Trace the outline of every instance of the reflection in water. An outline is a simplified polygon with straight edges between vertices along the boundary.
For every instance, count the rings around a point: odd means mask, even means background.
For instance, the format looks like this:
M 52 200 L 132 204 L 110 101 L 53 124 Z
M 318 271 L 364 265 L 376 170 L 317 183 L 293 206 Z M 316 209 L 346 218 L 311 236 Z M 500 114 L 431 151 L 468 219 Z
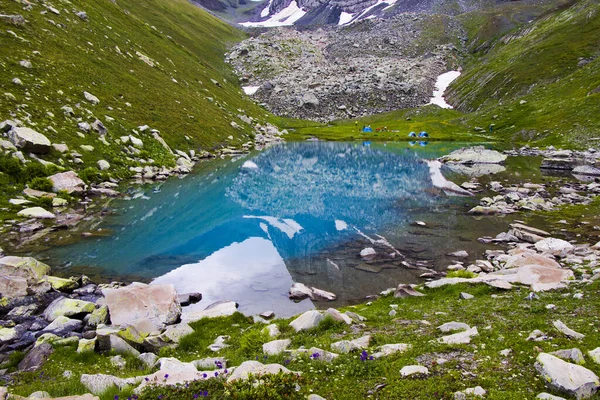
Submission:
M 244 300 L 240 305 L 240 311 L 249 314 L 256 314 L 266 311 L 265 304 L 271 305 L 270 309 L 278 315 L 290 315 L 305 311 L 313 307 L 309 299 L 297 304 L 285 301 L 285 294 L 293 283 L 292 278 L 285 265 L 284 261 L 270 241 L 256 237 L 251 237 L 240 243 L 234 243 L 219 250 L 197 263 L 184 265 L 154 280 L 155 284 L 172 283 L 180 293 L 189 293 L 201 290 L 203 297 L 202 303 L 186 307 L 183 311 L 188 312 L 204 309 L 206 305 L 227 298 Z
M 361 249 L 372 244 L 367 237 L 380 240 L 376 235 L 381 234 L 402 251 L 418 254 L 429 246 L 438 247 L 437 240 L 448 243 L 446 232 L 455 224 L 454 201 L 439 195 L 433 187 L 427 166 L 415 151 L 404 145 L 395 145 L 311 142 L 286 144 L 273 147 L 254 156 L 203 163 L 195 173 L 182 180 L 169 180 L 156 191 L 151 188 L 133 195 L 137 200 L 117 202 L 116 214 L 103 222 L 102 229 L 113 231 L 113 236 L 87 240 L 65 247 L 51 249 L 49 256 L 55 260 L 69 261 L 74 266 L 93 266 L 110 275 L 133 275 L 175 284 L 180 292 L 201 292 L 205 298 L 196 307 L 203 308 L 215 300 L 230 299 L 240 303 L 241 309 L 249 313 L 273 309 L 280 310 L 279 315 L 289 315 L 312 305 L 310 303 L 294 304 L 287 300 L 287 291 L 294 279 L 338 294 L 339 303 L 346 303 L 401 282 L 414 281 L 419 271 L 406 270 L 399 259 L 391 259 L 376 265 L 365 265 L 357 256 Z M 408 224 L 416 219 L 429 220 L 441 225 L 433 236 L 416 240 Z M 440 155 L 432 144 L 422 151 L 429 157 Z

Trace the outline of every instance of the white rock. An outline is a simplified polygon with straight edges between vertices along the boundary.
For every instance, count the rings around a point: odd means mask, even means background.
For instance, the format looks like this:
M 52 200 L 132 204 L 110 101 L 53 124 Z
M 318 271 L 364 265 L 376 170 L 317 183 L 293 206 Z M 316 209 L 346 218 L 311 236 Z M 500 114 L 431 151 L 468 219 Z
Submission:
M 406 351 L 412 346 L 408 344 L 399 343 L 397 344 L 389 344 L 383 345 L 379 347 L 377 352 L 371 356 L 376 359 L 396 353 L 400 353 Z
M 65 191 L 70 194 L 75 192 L 80 193 L 84 191 L 86 186 L 85 182 L 79 178 L 76 172 L 72 171 L 68 171 L 59 173 L 49 176 L 48 179 L 53 183 L 53 192 Z
M 564 255 L 573 251 L 575 247 L 567 241 L 555 238 L 546 238 L 542 240 L 535 243 L 534 245 L 537 251 L 554 255 Z
M 429 371 L 427 367 L 416 365 L 410 365 L 412 366 L 407 366 L 403 367 L 400 371 L 400 373 L 402 377 L 406 377 L 417 374 L 420 375 L 429 375 Z
M 464 331 L 469 330 L 470 326 L 466 323 L 458 322 L 453 321 L 453 322 L 444 323 L 443 325 L 438 326 L 437 330 L 438 329 L 443 332 Z
M 536 370 L 540 373 L 545 382 L 553 389 L 566 393 L 579 399 L 584 399 L 592 397 L 596 392 L 600 384 L 599 377 L 591 371 L 581 366 L 566 362 L 556 357 L 546 353 L 540 353 L 537 358 L 535 365 Z
M 545 400 L 566 400 L 565 398 L 557 396 L 552 395 L 544 392 L 545 393 L 541 393 L 536 396 L 536 399 Z
M 101 159 L 103 160 L 98 160 L 97 164 L 99 170 L 104 171 L 110 169 L 110 164 L 108 161 Z
M 586 336 L 573 330 L 567 327 L 562 321 L 558 320 L 557 320 L 553 322 L 554 327 L 568 337 L 574 339 L 582 339 Z
M 251 373 L 254 376 L 260 376 L 268 374 L 272 374 L 285 373 L 283 374 L 294 373 L 283 366 L 279 364 L 263 364 L 257 361 L 245 361 L 237 367 L 229 377 L 227 378 L 227 384 L 240 379 L 243 380 L 247 379 Z
M 454 334 L 446 336 L 444 336 L 437 341 L 445 344 L 466 344 L 470 343 L 471 337 L 478 335 L 477 327 L 474 327 L 468 330 Z
M 57 217 L 52 213 L 46 210 L 41 207 L 30 207 L 32 208 L 27 208 L 18 212 L 17 215 L 30 218 L 43 219 L 53 219 Z
M 289 347 L 291 343 L 291 339 L 283 339 L 281 340 L 276 340 L 263 344 L 262 348 L 264 354 L 269 355 L 277 355 L 283 352 Z
M 370 248 L 364 248 L 360 253 L 361 258 L 366 259 L 374 258 L 376 255 L 377 254 L 374 248 L 368 247 Z
M 298 317 L 292 321 L 289 325 L 297 332 L 310 329 L 318 326 L 320 322 L 325 318 L 319 311 L 315 310 L 309 310 Z
M 83 94 L 86 100 L 94 105 L 99 104 L 100 100 L 97 97 L 90 93 L 86 91 L 84 91 Z

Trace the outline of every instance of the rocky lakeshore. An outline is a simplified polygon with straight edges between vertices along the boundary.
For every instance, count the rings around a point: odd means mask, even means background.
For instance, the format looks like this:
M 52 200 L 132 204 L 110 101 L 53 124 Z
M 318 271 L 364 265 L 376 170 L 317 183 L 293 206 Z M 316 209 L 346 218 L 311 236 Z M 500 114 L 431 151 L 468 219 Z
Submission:
M 110 212 L 110 199 L 126 196 L 122 192 L 124 184 L 137 185 L 154 182 L 160 182 L 172 177 L 182 178 L 191 172 L 195 164 L 205 159 L 241 156 L 254 149 L 262 149 L 273 144 L 282 142 L 285 132 L 268 123 L 263 126 L 250 117 L 239 115 L 248 124 L 254 124 L 255 138 L 239 147 L 228 147 L 213 151 L 196 152 L 193 148 L 186 151 L 171 149 L 161 137 L 160 132 L 146 125 L 141 126 L 130 135 L 114 139 L 115 143 L 120 144 L 130 160 L 138 166 L 129 167 L 126 172 L 121 171 L 113 173 L 110 163 L 105 160 L 98 160 L 95 168 L 86 168 L 79 152 L 71 149 L 64 143 L 52 143 L 44 134 L 23 126 L 21 121 L 6 120 L 0 124 L 0 130 L 5 138 L 0 140 L 0 147 L 6 160 L 2 165 L 12 165 L 12 169 L 39 171 L 37 177 L 26 183 L 22 192 L 7 199 L 10 206 L 1 210 L 7 213 L 15 212 L 14 219 L 6 219 L 0 232 L 4 239 L 4 248 L 17 251 L 33 248 L 48 239 L 51 234 L 65 236 L 65 230 L 83 236 L 93 236 L 95 228 L 104 215 Z M 160 165 L 152 159 L 144 159 L 140 156 L 149 142 L 156 142 L 174 159 L 174 164 Z M 104 142 L 111 139 L 100 120 L 90 126 L 86 123 L 85 129 L 96 132 Z M 94 151 L 93 146 L 81 145 L 83 151 Z M 54 172 L 46 177 L 48 171 Z
M 479 238 L 498 247 L 483 254 L 472 254 L 468 246 L 448 254 L 456 261 L 441 272 L 423 271 L 421 284 L 402 284 L 369 298 L 367 303 L 340 309 L 312 310 L 292 318 L 269 321 L 275 315 L 267 310 L 259 316 L 245 317 L 236 312 L 237 304 L 231 301 L 218 302 L 193 313 L 185 313 L 185 306 L 201 300 L 201 294 L 177 294 L 171 285 L 155 285 L 114 283 L 97 285 L 84 276 L 66 279 L 51 276 L 50 267 L 32 258 L 6 256 L 0 259 L 2 274 L 2 304 L 1 353 L 6 393 L 38 387 L 30 378 L 40 373 L 57 374 L 45 360 L 58 358 L 65 367 L 61 379 L 72 383 L 78 399 L 109 398 L 177 398 L 239 395 L 243 398 L 255 398 L 259 393 L 290 394 L 291 398 L 355 398 L 366 395 L 378 398 L 392 398 L 419 384 L 428 392 L 455 399 L 502 398 L 502 385 L 525 398 L 553 399 L 568 398 L 592 398 L 600 386 L 597 374 L 600 355 L 595 297 L 600 291 L 600 243 L 563 240 L 564 232 L 554 232 L 516 222 L 495 237 Z M 514 151 L 503 154 L 476 147 L 451 153 L 440 161 L 471 167 L 503 163 Z M 517 212 L 531 212 L 533 208 L 518 206 L 518 201 L 534 202 L 530 196 L 553 199 L 540 191 L 554 192 L 556 188 L 546 187 L 525 193 L 526 183 L 505 191 L 490 183 Z M 290 290 L 289 297 L 298 300 L 308 297 L 317 302 L 333 300 L 336 295 L 297 283 Z M 576 197 L 557 191 L 554 207 L 566 207 L 593 202 L 594 190 Z M 86 353 L 92 354 L 100 368 L 70 361 Z M 567 153 L 592 166 L 596 151 Z M 557 151 L 523 148 L 517 151 L 557 158 Z M 28 398 L 49 398 L 60 384 L 49 383 L 48 392 L 38 391 Z M 365 249 L 357 257 L 370 260 L 383 250 Z M 475 195 L 480 188 L 474 179 L 461 186 Z M 351 379 L 362 383 L 352 389 L 342 389 L 339 382 Z M 512 193 L 524 194 L 522 198 L 511 200 Z M 318 378 L 326 370 L 328 379 Z

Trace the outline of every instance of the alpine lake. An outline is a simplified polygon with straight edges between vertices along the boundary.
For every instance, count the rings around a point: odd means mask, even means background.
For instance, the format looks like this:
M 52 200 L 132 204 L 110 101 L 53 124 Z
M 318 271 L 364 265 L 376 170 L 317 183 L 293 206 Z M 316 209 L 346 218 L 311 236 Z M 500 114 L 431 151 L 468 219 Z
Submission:
M 86 274 L 94 279 L 171 283 L 181 293 L 201 292 L 204 298 L 198 303 L 185 308 L 190 311 L 201 309 L 218 300 L 235 300 L 243 313 L 250 315 L 272 310 L 279 316 L 290 316 L 311 308 L 337 307 L 355 303 L 401 283 L 424 282 L 422 275 L 432 270 L 443 271 L 458 259 L 447 254 L 459 250 L 467 250 L 471 256 L 464 261 L 473 261 L 488 249 L 497 249 L 497 245 L 478 242 L 478 238 L 506 232 L 510 223 L 521 215 L 474 216 L 467 213 L 486 192 L 490 181 L 536 183 L 559 178 L 543 176 L 539 168 L 541 159 L 533 157 L 509 157 L 505 165 L 491 165 L 481 168 L 442 166 L 442 172 L 447 179 L 459 184 L 476 178 L 484 192 L 476 197 L 449 196 L 433 186 L 426 160 L 433 159 L 470 144 L 450 142 L 414 142 L 380 143 L 307 141 L 286 143 L 240 156 L 202 161 L 185 177 L 147 185 L 126 187 L 127 195 L 110 203 L 110 211 L 90 235 L 67 245 L 53 246 L 33 255 L 44 259 L 59 276 Z M 290 301 L 287 293 L 295 281 L 337 294 L 334 302 Z M 374 248 L 377 254 L 373 259 L 360 258 L 364 248 Z

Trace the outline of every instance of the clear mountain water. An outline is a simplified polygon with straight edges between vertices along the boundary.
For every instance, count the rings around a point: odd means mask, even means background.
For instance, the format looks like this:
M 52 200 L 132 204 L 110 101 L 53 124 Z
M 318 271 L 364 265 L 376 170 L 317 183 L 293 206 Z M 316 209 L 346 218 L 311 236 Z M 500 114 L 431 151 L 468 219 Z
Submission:
M 130 199 L 114 202 L 115 212 L 102 223 L 101 230 L 111 232 L 109 236 L 88 238 L 71 245 L 49 250 L 50 264 L 63 264 L 63 273 L 85 270 L 112 277 L 131 276 L 157 283 L 173 283 L 180 292 L 201 292 L 205 298 L 194 308 L 203 308 L 214 301 L 228 299 L 237 301 L 242 311 L 251 314 L 273 309 L 280 315 L 289 315 L 314 306 L 309 300 L 294 304 L 286 298 L 292 282 L 301 282 L 336 293 L 339 299 L 332 305 L 348 304 L 402 282 L 415 282 L 423 271 L 415 268 L 422 266 L 438 268 L 445 262 L 443 253 L 465 247 L 463 241 L 473 242 L 473 237 L 482 233 L 475 230 L 465 212 L 476 200 L 448 197 L 433 188 L 427 165 L 422 161 L 450 152 L 461 144 L 380 144 L 306 142 L 284 144 L 236 159 L 216 160 L 201 163 L 194 173 L 182 179 L 172 179 L 163 184 L 133 189 Z M 358 255 L 364 247 L 373 247 L 387 256 L 366 264 Z M 413 224 L 416 220 L 426 221 L 426 227 Z

